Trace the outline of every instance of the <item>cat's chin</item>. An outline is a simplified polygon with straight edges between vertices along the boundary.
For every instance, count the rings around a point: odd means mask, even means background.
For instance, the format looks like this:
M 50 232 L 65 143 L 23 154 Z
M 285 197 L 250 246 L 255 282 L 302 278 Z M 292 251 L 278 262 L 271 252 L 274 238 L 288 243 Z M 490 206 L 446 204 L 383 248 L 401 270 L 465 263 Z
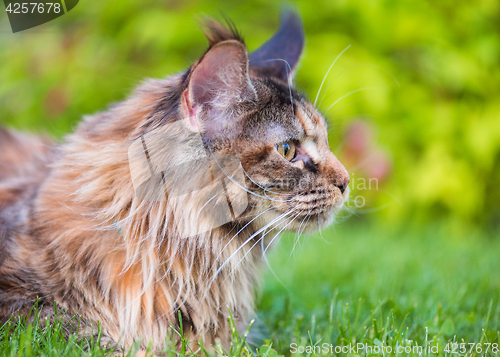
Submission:
M 349 187 L 347 189 L 335 205 L 319 213 L 303 217 L 299 219 L 295 219 L 286 230 L 288 231 L 299 232 L 300 234 L 305 233 L 313 233 L 325 228 L 331 225 L 335 222 L 335 218 L 337 214 L 343 207 L 348 198 L 349 192 Z

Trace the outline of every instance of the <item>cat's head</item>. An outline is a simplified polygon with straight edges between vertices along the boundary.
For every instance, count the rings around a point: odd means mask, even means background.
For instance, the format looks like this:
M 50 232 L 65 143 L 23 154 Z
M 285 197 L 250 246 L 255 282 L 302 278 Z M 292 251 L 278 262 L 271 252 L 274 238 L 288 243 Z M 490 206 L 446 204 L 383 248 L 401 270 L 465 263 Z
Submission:
M 297 230 L 302 222 L 306 231 L 324 227 L 332 222 L 334 213 L 342 206 L 348 195 L 349 174 L 329 148 L 326 120 L 308 100 L 292 87 L 292 78 L 302 51 L 304 39 L 301 21 L 295 13 L 288 11 L 283 14 L 279 31 L 259 49 L 249 55 L 245 45 L 236 31 L 224 27 L 214 22 L 209 22 L 207 36 L 210 42 L 210 47 L 201 59 L 191 68 L 186 89 L 182 95 L 182 109 L 185 121 L 192 130 L 200 133 L 207 148 L 214 153 L 236 155 L 245 173 L 247 186 L 251 192 L 248 196 L 249 208 L 245 213 L 258 214 L 264 212 L 259 218 L 260 224 Z
M 236 31 L 213 21 L 208 21 L 206 34 L 210 43 L 209 48 L 199 60 L 179 78 L 171 101 L 175 119 L 164 123 L 168 115 L 162 115 L 160 128 L 156 130 L 156 139 L 151 139 L 153 130 L 136 143 L 137 153 L 148 147 L 147 158 L 157 156 L 153 161 L 163 163 L 164 167 L 158 170 L 157 180 L 153 182 L 154 188 L 164 185 L 177 217 L 183 217 L 186 236 L 200 233 L 230 221 L 245 224 L 251 220 L 260 227 L 310 231 L 330 225 L 336 211 L 344 204 L 349 192 L 349 174 L 329 148 L 326 120 L 307 99 L 293 88 L 292 79 L 303 48 L 304 39 L 301 21 L 295 13 L 289 11 L 283 14 L 279 31 L 259 49 L 249 54 L 243 41 Z M 151 167 L 149 163 L 142 165 L 145 173 Z M 146 192 L 161 192 L 147 188 Z

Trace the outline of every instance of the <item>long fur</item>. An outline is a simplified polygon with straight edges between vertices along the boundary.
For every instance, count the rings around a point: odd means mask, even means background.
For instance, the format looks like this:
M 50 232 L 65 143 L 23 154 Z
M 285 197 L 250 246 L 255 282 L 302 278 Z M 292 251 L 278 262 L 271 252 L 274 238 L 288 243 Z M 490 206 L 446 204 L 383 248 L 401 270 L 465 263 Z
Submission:
M 214 345 L 216 337 L 227 347 L 230 341 L 228 318 L 230 309 L 238 324 L 244 325 L 253 310 L 255 291 L 258 287 L 257 271 L 264 249 L 274 241 L 270 238 L 284 229 L 297 229 L 307 217 L 317 213 L 318 225 L 328 221 L 331 212 L 342 204 L 348 192 L 339 191 L 332 182 L 347 173 L 329 151 L 324 120 L 302 97 L 287 87 L 251 74 L 248 83 L 259 99 L 238 104 L 244 130 L 237 144 L 214 140 L 203 142 L 222 153 L 237 151 L 247 175 L 248 210 L 234 221 L 212 229 L 209 216 L 199 218 L 196 214 L 207 203 L 194 196 L 179 208 L 167 200 L 149 200 L 137 195 L 131 165 L 136 155 L 130 149 L 134 142 L 147 139 L 148 143 L 161 149 L 165 140 L 189 141 L 189 133 L 182 125 L 178 131 L 164 130 L 167 124 L 182 123 L 185 116 L 181 103 L 181 95 L 188 88 L 190 77 L 205 55 L 187 71 L 166 79 L 145 81 L 128 99 L 105 112 L 86 117 L 74 133 L 58 146 L 0 129 L 0 280 L 0 318 L 5 320 L 13 314 L 26 312 L 38 298 L 45 307 L 51 307 L 54 300 L 69 313 L 81 316 L 90 323 L 99 321 L 106 335 L 126 348 L 140 340 L 143 348 L 151 343 L 154 350 L 162 349 L 171 326 L 179 328 L 179 313 L 186 333 L 194 342 L 202 339 L 206 346 Z M 315 150 L 320 152 L 314 164 L 306 160 L 306 167 L 283 165 L 281 157 L 274 151 L 274 142 L 300 134 L 318 138 Z M 318 189 L 294 189 L 294 201 L 288 198 L 293 194 L 264 189 L 272 186 L 273 177 L 295 177 L 304 179 Z M 243 42 L 237 32 L 209 22 L 209 51 L 225 41 Z M 171 154 L 175 148 L 166 146 L 161 161 L 167 167 L 190 158 Z M 195 222 L 194 234 L 187 234 L 181 222 Z M 277 131 L 264 130 L 266 123 L 285 128 Z M 323 183 L 317 184 L 318 172 L 325 177 Z M 188 180 L 195 181 L 199 178 L 195 171 Z M 272 144 L 260 142 L 265 136 Z

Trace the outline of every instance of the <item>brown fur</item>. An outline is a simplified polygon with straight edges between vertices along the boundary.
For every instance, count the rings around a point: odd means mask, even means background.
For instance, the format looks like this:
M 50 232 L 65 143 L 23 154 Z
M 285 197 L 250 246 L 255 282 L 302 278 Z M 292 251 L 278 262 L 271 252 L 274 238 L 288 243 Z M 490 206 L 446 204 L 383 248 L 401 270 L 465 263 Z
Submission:
M 59 306 L 91 323 L 99 321 L 105 333 L 126 348 L 139 339 L 145 348 L 150 342 L 155 350 L 162 349 L 170 326 L 179 326 L 178 315 L 180 311 L 185 331 L 194 342 L 202 338 L 206 346 L 213 345 L 218 337 L 227 348 L 230 340 L 228 307 L 242 327 L 253 310 L 255 290 L 258 284 L 256 272 L 264 250 L 274 242 L 275 235 L 284 229 L 313 230 L 331 223 L 334 213 L 347 197 L 348 174 L 329 149 L 325 121 L 305 99 L 280 81 L 261 77 L 258 70 L 248 66 L 248 57 L 243 42 L 237 34 L 211 22 L 209 36 L 210 46 L 205 55 L 187 71 L 167 79 L 146 81 L 130 98 L 105 112 L 86 117 L 74 133 L 55 149 L 40 140 L 0 130 L 0 295 L 0 318 L 5 319 L 15 312 L 25 312 L 37 298 L 50 307 L 55 299 Z M 190 135 L 184 121 L 193 114 L 203 129 L 203 144 L 212 152 L 220 154 L 236 154 L 247 175 L 248 206 L 244 213 L 231 222 L 207 231 L 202 228 L 210 223 L 210 217 L 197 217 L 197 235 L 186 237 L 181 224 L 174 219 L 175 208 L 171 201 L 148 201 L 137 196 L 131 175 L 129 148 L 133 141 L 151 136 L 149 143 L 163 154 L 165 167 L 180 160 L 164 142 L 168 139 L 182 141 Z M 198 104 L 193 81 L 203 80 L 203 67 L 217 51 L 226 51 L 239 62 L 224 80 L 240 87 L 211 98 L 209 103 Z M 287 162 L 276 152 L 275 145 L 288 140 L 296 140 L 302 160 Z M 192 198 L 182 209 L 182 215 L 191 215 L 206 203 Z M 223 110 L 224 121 L 216 124 L 210 119 L 214 109 Z M 182 123 L 178 133 L 162 129 L 173 123 Z M 195 169 L 189 179 L 195 183 L 200 178 Z

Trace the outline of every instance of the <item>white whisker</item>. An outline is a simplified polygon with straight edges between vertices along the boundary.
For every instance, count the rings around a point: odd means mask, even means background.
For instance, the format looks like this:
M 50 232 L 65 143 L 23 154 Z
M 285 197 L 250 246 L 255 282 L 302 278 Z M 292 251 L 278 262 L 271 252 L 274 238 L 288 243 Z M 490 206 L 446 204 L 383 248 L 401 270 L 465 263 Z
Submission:
M 265 199 L 272 201 L 283 203 L 287 202 L 287 201 L 276 199 L 269 197 L 261 195 L 250 190 L 243 186 L 224 171 L 224 170 L 211 151 L 210 154 L 219 167 L 220 169 L 223 173 L 230 181 L 243 190 L 248 193 L 257 197 Z
M 272 267 L 268 259 L 266 254 L 264 254 L 265 249 L 264 248 L 264 239 L 260 239 L 261 244 L 261 248 L 262 252 L 263 252 L 262 257 L 267 267 L 271 273 L 278 282 L 291 296 L 295 296 L 295 295 L 283 282 Z
M 215 259 L 211 269 L 210 269 L 209 273 L 210 273 L 222 254 L 228 246 L 238 235 L 242 231 L 254 221 L 262 215 L 272 209 L 272 207 L 270 207 L 262 212 L 254 218 L 251 220 L 244 226 L 236 232 L 226 245 L 225 245 L 219 253 L 219 254 Z M 227 237 L 227 233 L 223 238 Z
M 266 249 L 263 253 L 264 256 L 266 252 L 276 237 L 278 237 L 280 233 L 288 227 L 294 220 L 297 217 L 302 213 L 298 212 L 278 233 L 272 238 L 269 244 L 266 248 Z M 264 239 L 266 234 L 267 234 L 267 229 L 262 235 L 250 248 L 236 264 L 235 267 L 236 268 L 260 241 Z M 291 210 L 290 213 L 294 212 L 294 210 Z M 270 230 L 271 232 L 274 228 Z
M 347 51 L 351 46 L 350 43 L 334 60 L 327 71 L 323 79 L 319 88 L 314 102 L 314 106 L 316 106 L 318 98 L 324 83 L 327 77 L 333 66 L 343 53 Z
M 263 186 L 259 184 L 251 178 L 249 174 L 242 168 L 244 173 L 249 180 L 254 184 L 260 188 L 265 192 L 269 192 L 277 195 L 290 196 L 294 195 L 292 194 L 294 193 L 281 193 L 269 190 L 268 188 Z M 266 197 L 268 197 L 267 195 Z
M 370 87 L 364 87 L 353 90 L 349 92 L 342 96 L 329 106 L 325 111 L 325 113 L 329 111 L 333 106 L 341 100 L 351 95 L 361 91 L 373 89 L 381 89 L 381 90 L 386 89 L 388 88 L 380 87 L 368 86 Z
M 263 254 L 264 255 L 272 244 L 275 238 L 287 227 L 292 223 L 294 219 L 300 215 L 303 211 L 302 209 L 301 211 L 297 213 L 292 220 L 276 234 L 271 240 L 264 251 Z
M 290 258 L 293 253 L 298 242 L 299 242 L 300 236 L 300 234 L 297 238 L 297 232 L 296 235 L 297 239 L 294 239 L 294 244 L 291 251 L 290 256 Z M 304 218 L 304 219 L 308 217 L 308 216 L 310 217 L 309 215 L 312 210 L 309 210 L 307 215 Z M 300 225 L 299 228 L 300 230 Z M 319 215 L 318 216 L 319 218 Z
M 235 255 L 250 241 L 256 236 L 262 232 L 267 230 L 270 226 L 280 221 L 293 212 L 293 210 L 284 213 L 277 217 L 253 234 L 244 242 L 233 252 L 231 254 L 221 265 L 213 275 L 211 279 L 206 288 L 205 295 L 207 294 L 209 289 L 220 273 Z
M 370 66 L 375 67 L 379 69 L 389 75 L 397 86 L 400 86 L 399 82 L 396 79 L 390 72 L 379 66 L 372 63 L 359 63 L 361 64 L 356 64 L 349 67 L 345 69 L 338 73 L 335 77 L 330 80 L 326 89 L 328 90 L 330 83 L 332 82 L 346 72 L 354 68 L 364 66 Z M 321 104 L 325 98 L 326 94 L 326 91 L 318 105 L 319 106 L 321 106 Z
M 265 62 L 274 61 L 281 61 L 285 63 L 287 67 L 288 89 L 289 89 L 290 101 L 292 108 L 292 113 L 294 114 L 293 100 L 291 86 L 291 77 L 290 79 L 289 73 L 291 73 L 292 72 L 290 64 L 286 60 L 277 58 L 275 59 L 270 59 L 265 61 Z

